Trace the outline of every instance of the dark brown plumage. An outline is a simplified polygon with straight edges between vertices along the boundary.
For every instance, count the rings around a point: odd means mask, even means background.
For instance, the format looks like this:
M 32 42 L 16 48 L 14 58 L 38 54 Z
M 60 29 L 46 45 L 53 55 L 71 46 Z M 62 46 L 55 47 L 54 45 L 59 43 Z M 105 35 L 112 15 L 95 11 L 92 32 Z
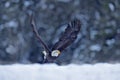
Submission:
M 61 37 L 60 37 L 59 41 L 55 43 L 55 45 L 51 48 L 53 49 L 49 49 L 48 47 L 41 38 L 39 34 L 38 33 L 38 32 L 35 27 L 36 27 L 35 24 L 35 23 L 32 17 L 31 18 L 31 23 L 33 31 L 35 35 L 38 39 L 40 43 L 41 43 L 44 49 L 43 55 L 44 53 L 44 59 L 43 63 L 48 62 L 54 62 L 54 61 L 58 56 L 59 58 L 59 56 L 64 49 L 66 48 L 75 41 L 79 32 L 81 27 L 81 23 L 79 19 L 75 19 L 68 24 L 66 29 L 65 30 L 65 31 Z
M 74 42 L 77 37 L 78 33 L 80 30 L 81 25 L 80 20 L 76 19 L 72 21 L 70 22 L 72 23 L 68 24 L 67 28 L 66 28 L 64 33 L 63 34 L 60 38 L 58 42 L 53 46 L 52 50 L 60 50 L 61 53 L 66 47 L 67 47 Z

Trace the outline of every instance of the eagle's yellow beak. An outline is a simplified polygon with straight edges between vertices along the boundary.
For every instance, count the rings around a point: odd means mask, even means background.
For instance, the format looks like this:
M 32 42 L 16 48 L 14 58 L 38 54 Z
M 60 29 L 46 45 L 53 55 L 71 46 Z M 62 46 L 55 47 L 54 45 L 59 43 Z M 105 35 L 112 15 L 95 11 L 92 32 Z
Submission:
M 56 57 L 58 57 L 61 52 L 58 50 L 53 50 L 51 54 L 51 56 Z

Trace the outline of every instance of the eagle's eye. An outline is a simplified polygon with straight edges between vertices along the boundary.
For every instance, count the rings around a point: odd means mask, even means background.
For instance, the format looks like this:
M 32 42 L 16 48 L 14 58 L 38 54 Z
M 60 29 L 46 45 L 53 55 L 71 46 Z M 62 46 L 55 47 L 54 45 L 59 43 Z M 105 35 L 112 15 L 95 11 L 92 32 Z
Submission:
M 53 50 L 51 54 L 51 56 L 55 57 L 59 57 L 58 56 L 60 53 L 60 51 L 58 50 Z

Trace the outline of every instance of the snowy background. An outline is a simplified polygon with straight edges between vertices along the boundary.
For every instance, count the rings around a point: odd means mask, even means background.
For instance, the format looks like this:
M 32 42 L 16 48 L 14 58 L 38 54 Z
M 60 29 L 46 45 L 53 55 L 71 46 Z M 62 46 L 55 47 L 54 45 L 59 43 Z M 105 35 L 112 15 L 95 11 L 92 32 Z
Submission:
M 120 0 L 0 0 L 0 80 L 120 80 Z M 38 31 L 42 38 L 49 46 L 51 48 L 58 39 L 68 23 L 75 17 L 81 20 L 82 24 L 82 27 L 77 39 L 71 46 L 64 50 L 58 59 L 52 64 L 39 64 L 43 59 L 41 53 L 43 49 L 41 45 L 37 40 L 33 34 L 30 24 L 30 17 L 27 15 L 33 12 Z
M 120 9 L 120 0 L 103 0 L 105 1 L 97 0 L 45 0 L 0 0 L 0 53 L 0 64 L 17 63 L 15 62 L 22 63 L 37 63 L 42 61 L 41 53 L 43 49 L 40 43 L 38 42 L 33 33 L 30 24 L 30 17 L 27 15 L 32 12 L 34 13 L 34 17 L 36 22 L 37 28 L 42 38 L 49 46 L 51 48 L 54 44 L 59 38 L 61 34 L 64 30 L 68 22 L 72 20 L 75 16 L 76 17 L 81 20 L 82 24 L 82 27 L 77 39 L 73 44 L 64 51 L 56 61 L 56 63 L 61 64 L 78 63 L 76 64 L 87 63 L 108 62 L 120 62 L 120 15 L 119 17 Z
M 0 80 L 120 80 L 120 64 L 114 64 L 100 63 L 102 64 L 97 64 L 91 65 L 87 64 L 81 65 L 69 64 L 71 65 L 60 66 L 53 64 L 47 64 L 41 65 L 37 64 L 25 65 L 18 64 L 10 65 L 0 66 Z

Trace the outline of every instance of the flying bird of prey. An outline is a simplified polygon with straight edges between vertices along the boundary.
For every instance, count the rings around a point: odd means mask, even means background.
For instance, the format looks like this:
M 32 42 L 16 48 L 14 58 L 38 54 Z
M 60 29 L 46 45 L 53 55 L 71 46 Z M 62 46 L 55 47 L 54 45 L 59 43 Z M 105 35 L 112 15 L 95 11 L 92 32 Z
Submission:
M 55 45 L 52 45 L 54 46 L 50 49 L 47 44 L 46 45 L 44 41 L 43 41 L 38 33 L 37 29 L 36 28 L 35 22 L 32 16 L 31 17 L 31 24 L 33 31 L 35 35 L 38 39 L 39 41 L 42 45 L 44 49 L 43 53 L 44 55 L 44 59 L 43 63 L 48 63 L 53 62 L 57 59 L 55 58 L 58 58 L 62 51 L 75 41 L 79 32 L 81 27 L 81 23 L 79 19 L 75 19 L 73 20 L 68 24 L 66 29 L 65 30 L 65 31 L 58 41 L 58 42 L 55 43 Z

